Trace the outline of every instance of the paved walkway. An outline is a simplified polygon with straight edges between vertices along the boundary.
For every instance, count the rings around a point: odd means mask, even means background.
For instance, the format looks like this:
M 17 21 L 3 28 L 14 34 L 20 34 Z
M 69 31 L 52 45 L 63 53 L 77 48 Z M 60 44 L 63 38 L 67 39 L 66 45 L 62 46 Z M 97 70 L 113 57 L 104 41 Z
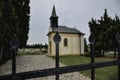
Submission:
M 48 57 L 45 55 L 25 55 L 21 56 L 17 56 L 17 62 L 16 60 L 17 66 L 16 65 L 17 69 L 16 71 L 18 72 L 22 72 L 35 70 L 39 70 L 44 69 L 51 68 L 55 67 L 55 62 L 52 58 Z M 60 80 L 90 80 L 90 79 L 84 76 L 78 72 L 72 72 L 74 73 L 69 73 L 60 75 Z M 11 74 L 11 68 L 12 70 L 11 61 L 10 59 L 8 62 L 0 67 L 0 75 L 9 74 Z M 55 80 L 55 76 L 50 76 L 48 77 L 44 77 L 40 78 L 30 79 L 28 80 Z M 62 66 L 63 66 L 63 64 L 59 64 Z

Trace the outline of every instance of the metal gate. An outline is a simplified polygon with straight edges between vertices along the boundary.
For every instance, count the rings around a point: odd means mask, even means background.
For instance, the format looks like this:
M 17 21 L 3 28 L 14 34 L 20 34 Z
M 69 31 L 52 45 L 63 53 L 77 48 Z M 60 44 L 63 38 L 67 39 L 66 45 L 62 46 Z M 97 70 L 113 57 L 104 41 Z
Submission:
M 56 60 L 56 67 L 54 68 L 45 69 L 41 70 L 31 71 L 26 72 L 16 73 L 16 56 L 15 58 L 16 54 L 15 56 L 17 46 L 19 45 L 19 42 L 16 36 L 14 36 L 14 37 L 10 42 L 11 47 L 15 50 L 14 51 L 12 57 L 12 74 L 0 76 L 0 80 L 23 80 L 33 78 L 42 77 L 55 75 L 56 76 L 55 80 L 59 80 L 59 75 L 61 74 L 73 72 L 87 70 L 91 69 L 91 80 L 95 80 L 95 69 L 105 67 L 112 66 L 116 66 L 114 65 L 118 66 L 118 80 L 120 80 L 120 36 L 119 32 L 116 36 L 116 39 L 118 43 L 118 59 L 113 61 L 103 62 L 95 63 L 94 52 L 94 46 L 95 40 L 94 35 L 92 32 L 89 38 L 90 45 L 91 51 L 91 63 L 82 65 L 76 65 L 64 67 L 59 67 L 59 43 L 61 40 L 61 38 L 58 32 L 57 31 L 54 37 L 54 39 L 56 47 L 56 55 L 55 60 L 56 58 L 55 62 Z

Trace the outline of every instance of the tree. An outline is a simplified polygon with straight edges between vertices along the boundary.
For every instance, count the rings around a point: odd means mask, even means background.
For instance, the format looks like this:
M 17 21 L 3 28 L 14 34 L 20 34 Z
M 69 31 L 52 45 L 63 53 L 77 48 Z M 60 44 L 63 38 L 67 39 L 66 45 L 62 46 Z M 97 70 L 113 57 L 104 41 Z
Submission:
M 0 48 L 1 52 L 0 50 L 1 53 L 3 62 L 4 62 L 10 58 L 11 54 L 10 53 L 10 49 L 9 42 L 11 38 L 11 35 L 15 34 L 13 32 L 13 23 L 12 25 L 14 18 L 12 15 L 14 14 L 14 13 L 11 2 L 11 0 L 5 0 L 7 1 L 1 0 L 0 7 L 0 37 L 1 35 L 0 42 Z
M 47 43 L 45 43 L 44 47 L 47 51 L 48 47 Z
M 16 33 L 20 40 L 20 47 L 25 47 L 28 39 L 29 25 L 29 17 L 30 9 L 29 4 L 29 0 L 13 0 L 13 4 L 15 11 L 16 16 L 17 14 L 16 27 Z
M 113 20 L 112 26 L 113 24 L 112 28 L 113 26 L 112 32 L 113 30 L 113 38 L 115 38 L 116 32 L 119 32 L 120 34 L 120 20 L 118 16 L 116 14 L 114 19 Z M 114 53 L 114 58 L 116 58 L 116 53 L 117 49 L 116 51 L 117 47 L 117 43 L 115 39 L 113 39 L 113 43 L 114 49 L 113 47 Z
M 29 24 L 29 15 L 30 11 L 29 6 L 29 0 L 1 0 L 0 3 L 0 51 L 1 49 L 0 54 L 3 54 L 2 57 L 3 60 L 5 61 L 10 58 L 11 54 L 10 53 L 10 49 L 9 42 L 15 33 L 17 35 L 20 40 L 21 45 L 20 46 L 20 47 L 24 47 L 26 44 L 28 38 Z
M 103 57 L 104 55 L 105 57 L 104 52 L 108 50 L 108 51 L 111 50 L 112 44 L 112 40 L 111 42 L 112 38 L 111 40 L 111 34 L 108 34 L 113 32 L 111 32 L 112 28 L 111 26 L 113 25 L 111 24 L 112 20 L 111 17 L 108 16 L 106 8 L 105 10 L 105 14 L 104 12 L 103 17 L 101 17 L 101 20 L 98 20 L 98 24 L 100 25 L 101 29 L 101 33 L 100 34 L 102 38 L 101 37 L 102 44 L 101 45 L 102 49 L 103 53 L 102 51 L 103 55 Z
M 105 9 L 105 11 L 103 15 L 99 20 L 96 20 L 92 18 L 92 19 L 89 23 L 89 25 L 90 31 L 94 33 L 96 42 L 95 43 L 95 52 L 98 53 L 96 52 L 101 53 L 102 53 L 103 56 L 105 56 L 104 52 L 108 51 L 112 51 L 117 48 L 116 47 L 115 43 L 116 45 L 115 41 L 116 43 L 115 38 L 116 32 L 120 31 L 120 21 L 118 16 L 114 16 L 116 17 L 113 19 L 109 16 L 108 17 L 107 9 Z

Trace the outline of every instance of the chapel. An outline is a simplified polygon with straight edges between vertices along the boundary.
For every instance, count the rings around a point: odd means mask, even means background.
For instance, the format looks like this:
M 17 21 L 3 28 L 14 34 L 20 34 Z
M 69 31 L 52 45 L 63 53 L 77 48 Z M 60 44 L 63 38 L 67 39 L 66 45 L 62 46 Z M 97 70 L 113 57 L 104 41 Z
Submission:
M 50 24 L 48 34 L 47 33 L 48 39 L 48 55 L 51 56 L 55 56 L 56 52 L 55 51 L 55 43 L 53 39 L 54 36 L 56 32 L 56 29 L 61 37 L 61 40 L 59 44 L 59 55 L 77 55 L 84 54 L 84 33 L 83 33 L 76 28 L 71 28 L 66 26 L 58 25 L 58 17 L 56 13 L 55 6 L 53 6 L 52 13 L 49 19 L 50 19 Z

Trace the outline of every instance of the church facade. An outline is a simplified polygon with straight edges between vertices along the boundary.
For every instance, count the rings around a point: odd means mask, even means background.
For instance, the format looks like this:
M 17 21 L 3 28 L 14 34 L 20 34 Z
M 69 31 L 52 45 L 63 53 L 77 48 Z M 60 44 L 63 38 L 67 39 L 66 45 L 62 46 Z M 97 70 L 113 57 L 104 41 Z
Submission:
M 47 35 L 48 37 L 48 55 L 53 56 L 55 56 L 56 52 L 55 51 L 55 43 L 53 39 L 54 35 L 55 35 L 56 31 L 58 31 L 60 36 L 61 36 L 61 40 L 59 44 L 59 55 L 77 55 L 84 54 L 84 33 L 80 32 L 78 29 L 74 28 L 70 28 L 66 26 L 62 26 L 58 25 L 58 16 L 56 14 L 55 6 L 53 6 L 52 15 L 51 13 L 50 21 L 50 25 L 49 30 Z

